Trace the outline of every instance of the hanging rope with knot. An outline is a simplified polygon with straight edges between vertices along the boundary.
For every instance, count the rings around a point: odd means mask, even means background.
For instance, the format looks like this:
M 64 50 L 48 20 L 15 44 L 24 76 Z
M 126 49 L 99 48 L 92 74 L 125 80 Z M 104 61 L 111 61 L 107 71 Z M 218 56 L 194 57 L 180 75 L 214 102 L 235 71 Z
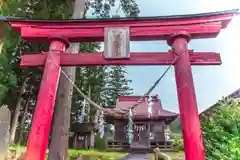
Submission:
M 138 101 L 133 105 L 129 108 L 130 111 L 130 109 L 132 110 L 138 106 L 145 101 L 145 97 L 149 96 L 156 87 L 160 82 L 166 74 L 175 63 L 179 58 L 179 55 L 181 54 L 177 53 L 173 48 L 174 60 L 172 62 L 163 73 L 155 82 L 150 88 L 144 95 L 145 96 L 140 97 Z M 130 112 L 126 112 L 123 116 L 124 116 Z
M 123 113 L 123 117 L 127 115 L 131 109 L 132 112 L 133 110 L 133 109 L 143 102 L 145 97 L 150 95 L 152 91 L 153 91 L 163 78 L 172 66 L 178 59 L 179 58 L 179 54 L 175 51 L 173 49 L 174 56 L 174 60 L 172 62 L 159 78 L 151 87 L 146 93 L 146 94 L 139 99 L 136 104 L 135 104 L 129 108 L 127 112 Z M 60 70 L 61 72 L 68 80 L 73 86 L 76 90 L 89 104 L 103 112 L 106 111 L 104 108 L 93 101 L 79 89 L 76 85 L 65 72 L 61 69 Z M 54 64 L 59 67 L 62 68 L 57 64 L 56 64 L 54 60 L 52 58 L 50 54 L 49 55 L 49 56 Z

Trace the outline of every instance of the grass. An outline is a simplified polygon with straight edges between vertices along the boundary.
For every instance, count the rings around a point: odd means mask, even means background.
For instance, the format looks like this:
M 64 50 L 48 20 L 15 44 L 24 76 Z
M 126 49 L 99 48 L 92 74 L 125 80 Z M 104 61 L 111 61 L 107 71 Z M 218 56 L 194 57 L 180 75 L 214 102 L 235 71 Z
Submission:
M 108 152 L 100 151 L 92 149 L 88 150 L 89 149 L 69 149 L 69 156 L 72 157 L 89 156 L 98 158 L 102 160 L 118 160 L 123 157 L 127 155 L 129 153 L 117 152 Z M 184 152 L 182 151 L 178 151 L 180 152 L 163 152 L 168 155 L 173 159 L 180 158 L 184 156 Z M 13 146 L 8 148 L 10 149 L 8 150 L 20 152 L 23 153 L 26 151 L 26 147 L 20 146 Z M 149 154 L 149 160 L 154 160 L 154 156 L 153 154 Z
M 82 155 L 83 156 L 88 156 L 97 157 L 103 159 L 110 159 L 117 160 L 127 155 L 129 153 L 115 152 L 108 152 L 100 151 L 92 149 L 89 150 L 85 149 L 86 150 L 82 149 L 69 149 L 69 153 L 70 157 L 77 157 Z
M 76 157 L 85 156 L 89 156 L 99 158 L 103 160 L 107 160 L 109 159 L 114 160 L 118 160 L 123 157 L 127 155 L 129 153 L 115 152 L 108 152 L 100 151 L 92 149 L 88 150 L 89 149 L 70 149 L 68 151 L 69 153 L 69 157 L 73 157 L 72 158 Z M 22 153 L 24 153 L 26 151 L 26 147 L 20 146 L 13 146 L 9 147 L 9 150 L 12 151 L 16 151 Z

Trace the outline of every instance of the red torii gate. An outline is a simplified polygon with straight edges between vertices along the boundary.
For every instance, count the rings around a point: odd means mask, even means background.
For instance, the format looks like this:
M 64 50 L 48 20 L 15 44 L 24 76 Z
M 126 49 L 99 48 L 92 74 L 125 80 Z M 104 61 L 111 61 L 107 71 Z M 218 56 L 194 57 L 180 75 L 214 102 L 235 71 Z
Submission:
M 32 41 L 50 41 L 50 47 L 48 53 L 24 55 L 21 58 L 21 67 L 31 67 L 44 66 L 44 70 L 33 120 L 28 142 L 27 150 L 25 156 L 25 160 L 44 160 L 47 147 L 50 128 L 60 73 L 60 66 L 85 66 L 108 65 L 170 65 L 173 61 L 175 56 L 179 56 L 178 60 L 174 63 L 181 122 L 183 135 L 186 160 L 204 160 L 205 158 L 197 106 L 191 69 L 191 65 L 221 65 L 221 59 L 219 53 L 207 52 L 194 52 L 188 49 L 187 44 L 191 39 L 214 38 L 219 34 L 220 30 L 226 28 L 234 15 L 239 10 L 231 10 L 230 11 L 178 16 L 153 17 L 137 18 L 104 19 L 96 20 L 92 19 L 86 20 L 11 20 L 10 23 L 14 29 L 18 31 L 25 40 Z M 130 31 L 130 41 L 166 40 L 172 48 L 169 52 L 139 53 L 131 53 L 129 59 L 111 59 L 113 60 L 104 59 L 103 53 L 83 54 L 74 55 L 69 53 L 65 53 L 65 49 L 69 46 L 69 42 L 98 42 L 104 40 L 104 28 L 109 27 L 129 27 Z M 173 54 L 173 52 L 179 55 Z

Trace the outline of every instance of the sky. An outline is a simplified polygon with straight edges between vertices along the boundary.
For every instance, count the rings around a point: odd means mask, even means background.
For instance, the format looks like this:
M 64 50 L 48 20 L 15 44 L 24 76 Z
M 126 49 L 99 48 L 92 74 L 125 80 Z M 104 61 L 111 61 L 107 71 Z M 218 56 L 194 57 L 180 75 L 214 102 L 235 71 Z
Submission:
M 240 16 L 236 16 L 226 29 L 221 31 L 217 38 L 213 39 L 197 40 L 192 40 L 189 44 L 189 48 L 195 51 L 217 52 L 221 54 L 222 62 L 223 62 L 221 66 L 196 66 L 192 67 L 199 113 L 209 107 L 223 97 L 228 95 L 239 88 L 240 88 L 240 73 L 237 65 L 240 60 L 240 42 L 237 42 L 238 38 L 240 35 Z M 240 0 L 188 0 L 169 0 L 165 1 L 161 0 L 136 0 L 137 3 L 140 9 L 140 16 L 153 16 L 176 15 L 210 12 L 240 8 Z M 127 77 L 132 80 L 131 86 L 134 90 L 134 95 L 143 95 L 161 75 L 168 66 L 131 66 L 126 67 L 127 73 Z M 158 94 L 161 99 L 164 108 L 171 111 L 179 112 L 174 71 L 175 70 L 171 69 L 152 93 L 154 95 Z M 165 41 L 151 41 L 149 42 L 131 42 L 131 51 L 134 52 L 168 51 L 169 48 Z

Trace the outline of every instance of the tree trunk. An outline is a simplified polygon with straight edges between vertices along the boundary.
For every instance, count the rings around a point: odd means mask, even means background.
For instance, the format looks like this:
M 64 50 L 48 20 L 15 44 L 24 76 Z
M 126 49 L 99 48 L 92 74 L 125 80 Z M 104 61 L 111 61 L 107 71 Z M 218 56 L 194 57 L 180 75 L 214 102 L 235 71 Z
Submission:
M 68 146 L 69 134 L 70 118 L 72 99 L 73 90 L 73 86 L 66 77 L 62 74 L 61 73 L 59 84 L 55 109 L 53 126 L 52 137 L 49 149 L 49 153 L 48 160 L 67 160 L 68 158 Z M 75 0 L 74 7 L 74 9 L 72 17 L 74 19 L 78 18 L 82 18 L 84 15 L 85 1 L 83 0 Z M 69 77 L 74 83 L 75 80 L 75 75 L 76 67 L 62 67 L 63 70 Z M 74 53 L 76 53 L 75 54 L 79 52 L 79 43 L 71 43 L 69 48 L 68 48 L 67 52 Z
M 94 131 L 91 131 L 90 136 L 88 139 L 89 143 L 88 142 L 88 147 L 92 147 L 90 148 L 94 147 Z M 88 122 L 90 122 L 91 110 L 91 105 L 92 104 L 88 103 L 87 113 L 88 113 L 86 120 L 86 122 L 90 123 Z M 88 96 L 91 100 L 91 86 L 89 83 L 88 90 Z
M 26 120 L 26 117 L 27 113 L 31 98 L 32 98 L 32 95 L 29 95 L 27 101 L 26 100 L 24 111 L 23 116 L 21 120 L 19 128 L 20 128 L 19 137 L 19 139 L 17 145 L 20 145 L 22 140 L 23 135 L 22 134 L 23 129 L 25 120 Z
M 86 118 L 86 122 L 90 122 L 90 118 L 91 114 L 90 111 L 91 113 L 91 105 L 92 104 L 88 103 L 87 113 Z M 88 96 L 91 100 L 91 86 L 89 83 L 88 90 Z
M 10 145 L 14 145 L 15 143 L 16 128 L 17 129 L 18 120 L 20 113 L 21 105 L 23 101 L 22 95 L 24 92 L 24 90 L 27 84 L 28 78 L 25 78 L 24 82 L 22 84 L 20 89 L 20 93 L 17 103 L 13 118 L 12 123 L 10 135 L 10 140 L 9 140 Z

